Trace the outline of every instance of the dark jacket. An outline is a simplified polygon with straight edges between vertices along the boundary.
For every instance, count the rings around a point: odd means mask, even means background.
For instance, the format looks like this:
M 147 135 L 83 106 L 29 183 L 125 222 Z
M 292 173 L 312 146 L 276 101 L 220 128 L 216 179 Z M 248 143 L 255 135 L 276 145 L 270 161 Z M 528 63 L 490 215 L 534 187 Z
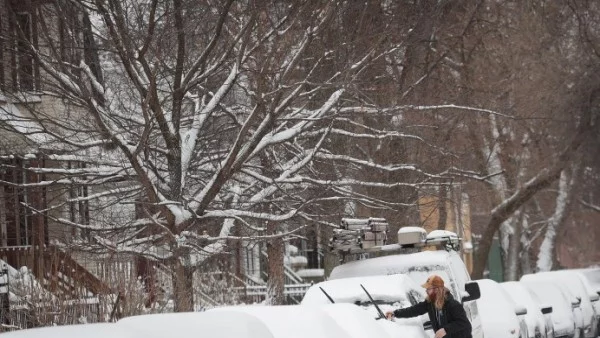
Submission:
M 447 333 L 445 338 L 472 338 L 472 328 L 462 304 L 455 300 L 449 292 L 447 292 L 447 298 L 445 303 L 442 308 L 442 312 L 439 321 L 434 304 L 427 300 L 416 304 L 408 308 L 398 309 L 394 311 L 394 316 L 398 318 L 406 318 L 415 317 L 423 314 L 428 313 L 434 332 L 436 332 L 443 327 Z

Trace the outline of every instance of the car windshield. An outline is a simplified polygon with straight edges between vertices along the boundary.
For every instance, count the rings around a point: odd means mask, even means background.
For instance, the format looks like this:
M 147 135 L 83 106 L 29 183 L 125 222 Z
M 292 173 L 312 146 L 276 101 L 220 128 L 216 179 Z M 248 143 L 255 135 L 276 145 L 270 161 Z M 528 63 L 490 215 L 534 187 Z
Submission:
M 391 276 L 371 276 L 348 278 L 327 281 L 316 284 L 310 287 L 302 300 L 302 304 L 327 304 L 332 300 L 337 303 L 350 303 L 362 306 L 370 306 L 372 303 L 371 298 L 379 305 L 392 305 L 396 307 L 405 307 L 413 305 L 423 300 L 425 295 L 423 289 L 415 283 L 412 279 L 405 275 L 393 275 Z

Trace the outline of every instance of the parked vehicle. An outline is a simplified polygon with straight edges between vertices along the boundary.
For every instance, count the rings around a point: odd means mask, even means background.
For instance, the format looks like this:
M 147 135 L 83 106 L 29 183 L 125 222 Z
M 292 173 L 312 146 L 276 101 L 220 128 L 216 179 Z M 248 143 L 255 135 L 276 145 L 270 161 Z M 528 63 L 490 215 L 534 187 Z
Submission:
M 479 288 L 476 282 L 472 281 L 464 263 L 457 251 L 459 240 L 456 234 L 448 231 L 433 231 L 427 235 L 424 229 L 416 227 L 401 228 L 398 234 L 398 244 L 383 247 L 380 253 L 388 253 L 389 255 L 380 257 L 363 259 L 346 263 L 335 267 L 328 278 L 332 280 L 352 277 L 386 275 L 403 274 L 408 276 L 419 285 L 425 282 L 430 275 L 436 274 L 446 281 L 446 286 L 450 291 L 454 298 L 462 302 L 468 317 L 473 327 L 472 332 L 474 338 L 483 338 L 483 332 L 481 321 L 475 300 L 479 298 Z M 415 252 L 419 247 L 435 245 L 436 250 Z M 413 253 L 407 253 L 401 249 L 407 248 Z
M 591 301 L 597 316 L 600 314 L 600 268 L 589 268 L 587 269 L 580 269 L 574 270 L 580 273 L 583 278 L 584 285 L 585 285 L 590 295 L 590 299 Z M 598 320 L 596 330 L 596 334 L 600 337 L 600 320 Z
M 552 307 L 552 319 L 554 334 L 556 338 L 579 337 L 580 333 L 580 328 L 583 324 L 580 313 L 573 308 L 579 306 L 571 295 L 555 284 L 547 281 L 540 280 L 520 281 L 528 290 L 531 293 L 541 301 L 549 303 Z
M 521 303 L 527 310 L 525 317 L 529 337 L 542 338 L 553 338 L 554 336 L 551 316 L 552 308 L 550 305 L 542 305 L 527 289 L 522 283 L 514 281 L 500 283 L 500 285 L 512 299 L 514 303 Z
M 596 331 L 599 318 L 594 309 L 590 296 L 594 297 L 594 295 L 590 295 L 582 280 L 584 278 L 580 273 L 570 270 L 559 270 L 557 271 L 552 271 L 529 274 L 522 276 L 521 280 L 547 280 L 556 283 L 560 286 L 569 290 L 576 298 L 580 300 L 580 307 L 583 317 L 582 337 L 589 338 L 594 338 L 598 336 Z
M 376 320 L 367 312 L 354 304 L 331 304 L 333 305 L 311 306 L 292 305 L 286 306 L 232 306 L 212 309 L 202 312 L 172 313 L 133 316 L 122 319 L 115 323 L 72 325 L 31 329 L 4 333 L 2 337 L 11 338 L 162 338 L 168 337 L 187 338 L 207 337 L 214 338 L 387 338 L 422 338 L 423 329 L 416 330 L 412 327 L 402 327 L 386 320 Z
M 406 275 L 399 274 L 387 276 L 369 276 L 348 278 L 325 281 L 312 285 L 306 293 L 300 305 L 326 305 L 332 303 L 348 303 L 358 305 L 370 313 L 372 317 L 377 319 L 380 315 L 375 307 L 375 303 L 383 313 L 397 309 L 412 306 L 424 300 L 425 296 L 424 290 Z M 430 320 L 426 314 L 415 318 L 395 319 L 395 324 L 405 327 L 410 326 L 412 331 L 418 332 L 417 328 L 421 328 L 422 337 L 434 336 L 430 326 L 425 325 L 430 332 L 424 332 L 424 325 Z
M 585 277 L 592 289 L 596 291 L 596 293 L 600 295 L 600 267 L 595 267 L 597 268 L 592 268 L 578 269 L 574 270 L 580 272 Z
M 527 338 L 527 325 L 523 316 L 528 312 L 524 306 L 515 304 L 503 288 L 495 281 L 488 279 L 477 280 L 481 292 L 481 296 L 477 301 L 477 303 L 480 314 L 484 335 L 487 338 Z

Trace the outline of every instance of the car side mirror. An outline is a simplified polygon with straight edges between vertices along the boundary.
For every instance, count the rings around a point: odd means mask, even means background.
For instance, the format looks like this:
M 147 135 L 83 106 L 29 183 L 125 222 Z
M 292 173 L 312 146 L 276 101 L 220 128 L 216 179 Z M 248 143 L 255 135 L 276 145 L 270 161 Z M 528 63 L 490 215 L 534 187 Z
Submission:
M 600 296 L 597 294 L 590 294 L 590 300 L 591 302 L 595 302 L 599 300 L 600 300 Z
M 468 296 L 462 297 L 462 302 L 470 301 L 479 299 L 481 295 L 479 286 L 477 282 L 472 281 L 470 282 L 465 283 L 465 290 L 468 294 Z
M 520 305 L 516 305 L 515 308 L 515 312 L 517 316 L 525 315 L 527 314 L 527 310 L 524 306 Z
M 543 314 L 547 314 L 552 313 L 553 309 L 552 310 L 552 306 L 545 306 L 541 308 L 542 315 Z
M 423 326 L 424 330 L 431 330 L 433 329 L 431 321 L 427 321 L 423 323 Z

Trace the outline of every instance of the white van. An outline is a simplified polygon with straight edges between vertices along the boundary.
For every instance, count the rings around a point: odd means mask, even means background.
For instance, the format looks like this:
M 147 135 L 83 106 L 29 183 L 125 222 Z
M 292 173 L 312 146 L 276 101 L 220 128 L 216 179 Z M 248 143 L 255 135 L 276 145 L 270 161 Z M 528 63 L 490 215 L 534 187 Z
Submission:
M 409 228 L 401 228 L 398 234 L 398 244 L 386 245 L 379 251 L 393 253 L 387 256 L 352 261 L 335 267 L 330 274 L 329 279 L 339 279 L 353 277 L 401 274 L 406 274 L 419 285 L 423 284 L 431 274 L 436 274 L 442 278 L 455 299 L 462 302 L 472 326 L 472 334 L 474 338 L 483 338 L 483 331 L 478 309 L 475 301 L 480 295 L 478 283 L 472 281 L 464 263 L 456 249 L 459 239 L 454 233 L 447 231 L 432 231 L 429 235 L 423 236 L 425 230 L 421 228 L 411 227 Z M 409 253 L 394 253 L 394 249 L 425 247 L 433 243 L 438 244 L 438 250 Z

